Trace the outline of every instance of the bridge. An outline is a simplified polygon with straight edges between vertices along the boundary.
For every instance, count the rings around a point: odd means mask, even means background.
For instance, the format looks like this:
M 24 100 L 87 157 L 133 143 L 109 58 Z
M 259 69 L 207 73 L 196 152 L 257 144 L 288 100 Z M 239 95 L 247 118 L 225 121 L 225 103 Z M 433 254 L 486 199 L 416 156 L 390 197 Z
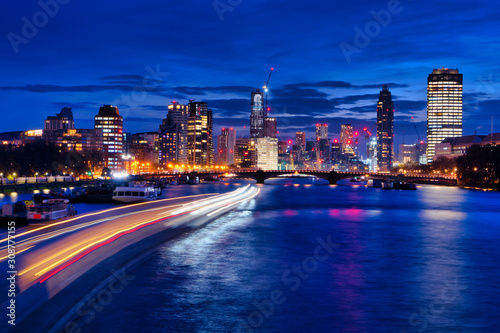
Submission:
M 259 184 L 264 184 L 265 180 L 282 176 L 307 175 L 313 177 L 321 178 L 326 180 L 331 184 L 335 184 L 340 180 L 367 175 L 372 178 L 392 179 L 396 179 L 411 183 L 433 184 L 440 185 L 457 185 L 457 181 L 456 177 L 442 175 L 398 173 L 372 173 L 364 171 L 339 172 L 335 171 L 300 170 L 264 170 L 242 169 L 240 170 L 233 170 L 225 172 L 220 171 L 206 172 L 191 172 L 175 174 L 154 174 L 150 176 L 170 175 L 168 176 L 179 175 L 184 175 L 197 176 L 201 179 L 209 179 L 215 176 L 227 177 L 226 174 L 231 174 L 231 178 L 253 179 Z

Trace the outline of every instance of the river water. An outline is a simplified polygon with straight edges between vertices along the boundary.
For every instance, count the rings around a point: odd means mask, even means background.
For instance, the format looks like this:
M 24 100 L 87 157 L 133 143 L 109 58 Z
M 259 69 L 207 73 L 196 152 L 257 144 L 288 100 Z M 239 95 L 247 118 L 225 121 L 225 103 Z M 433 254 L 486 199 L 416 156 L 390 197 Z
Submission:
M 206 226 L 160 246 L 159 250 L 126 273 L 135 279 L 93 318 L 79 318 L 82 332 L 374 332 L 496 332 L 500 326 L 500 193 L 469 190 L 452 187 L 420 186 L 417 191 L 382 190 L 360 186 L 321 185 L 321 181 L 282 180 L 270 185 L 262 185 L 260 195 Z M 235 188 L 239 185 L 219 183 L 215 185 L 178 186 L 167 190 L 168 195 L 182 195 Z

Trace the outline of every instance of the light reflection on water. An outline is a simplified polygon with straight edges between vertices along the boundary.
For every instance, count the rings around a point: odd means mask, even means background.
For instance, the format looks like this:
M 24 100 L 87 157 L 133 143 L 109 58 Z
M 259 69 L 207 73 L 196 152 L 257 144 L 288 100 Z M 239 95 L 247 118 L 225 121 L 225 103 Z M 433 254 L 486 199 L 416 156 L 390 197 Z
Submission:
M 272 314 L 263 317 L 262 323 L 252 329 L 256 332 L 420 332 L 495 331 L 499 325 L 500 287 L 497 282 L 500 272 L 498 243 L 500 239 L 500 193 L 425 186 L 415 191 L 391 191 L 355 186 L 307 186 L 310 182 L 296 186 L 283 179 L 288 186 L 261 185 L 262 193 L 249 203 L 243 203 L 235 210 L 203 228 L 166 243 L 132 272 L 137 278 L 120 294 L 116 295 L 92 323 L 82 325 L 82 331 L 213 332 L 232 332 L 245 323 L 261 302 L 269 300 L 272 290 L 281 290 L 287 301 L 275 306 Z M 319 237 L 340 244 L 326 261 L 319 262 L 316 269 L 293 291 L 283 280 L 283 274 L 313 255 Z M 196 187 L 176 188 L 175 192 L 196 191 Z

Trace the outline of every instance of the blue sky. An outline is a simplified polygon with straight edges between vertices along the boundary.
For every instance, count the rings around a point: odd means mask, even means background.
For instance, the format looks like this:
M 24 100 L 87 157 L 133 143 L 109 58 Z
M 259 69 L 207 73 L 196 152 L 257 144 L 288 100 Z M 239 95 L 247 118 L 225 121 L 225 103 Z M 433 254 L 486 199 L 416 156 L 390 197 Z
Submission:
M 0 131 L 42 128 L 44 119 L 58 112 L 62 106 L 73 106 L 76 128 L 93 128 L 93 118 L 102 104 L 117 105 L 125 119 L 124 126 L 127 132 L 155 131 L 166 114 L 166 105 L 174 100 L 185 103 L 190 99 L 207 101 L 214 112 L 215 134 L 220 133 L 220 127 L 234 126 L 239 137 L 248 131 L 251 92 L 263 85 L 271 67 L 275 68 L 270 84 L 269 104 L 272 108 L 271 115 L 278 117 L 278 129 L 285 140 L 291 137 L 295 131 L 305 130 L 311 138 L 317 122 L 329 124 L 331 138 L 337 138 L 341 123 L 351 123 L 358 129 L 375 126 L 377 96 L 383 84 L 388 84 L 395 100 L 395 123 L 396 143 L 413 143 L 418 138 L 409 117 L 414 116 L 421 137 L 425 137 L 426 95 L 426 79 L 434 67 L 458 68 L 464 75 L 464 134 L 489 133 L 492 115 L 496 132 L 500 131 L 500 85 L 498 80 L 500 47 L 500 8 L 492 1 L 341 1 L 224 0 L 162 1 L 157 0 L 127 1 L 84 1 L 68 0 L 3 2 L 0 14 L 0 62 L 2 66 L 0 88 L 2 120 Z M 346 57 L 340 45 L 357 48 Z M 50 14 L 43 14 L 43 3 Z

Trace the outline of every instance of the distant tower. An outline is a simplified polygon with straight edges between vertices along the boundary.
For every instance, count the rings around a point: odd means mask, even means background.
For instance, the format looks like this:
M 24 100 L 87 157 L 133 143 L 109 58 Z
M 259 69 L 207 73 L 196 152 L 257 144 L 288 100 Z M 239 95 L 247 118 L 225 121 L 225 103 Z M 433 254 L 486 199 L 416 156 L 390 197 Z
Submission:
M 103 133 L 103 138 L 104 166 L 114 171 L 118 171 L 123 169 L 122 157 L 123 147 L 123 119 L 120 115 L 117 107 L 109 105 L 105 105 L 100 107 L 98 115 L 95 116 L 95 129 L 100 129 Z
M 463 75 L 459 73 L 458 69 L 443 69 L 434 69 L 432 73 L 428 76 L 427 99 L 427 159 L 428 163 L 432 162 L 435 151 L 435 145 L 450 137 L 458 137 L 462 136 L 462 103 L 463 81 Z
M 296 138 L 295 143 L 297 146 L 301 146 L 301 149 L 304 150 L 306 149 L 306 134 L 303 132 L 296 132 Z
M 265 124 L 266 114 L 264 108 L 264 93 L 257 89 L 256 92 L 251 92 L 251 106 L 250 129 L 250 138 L 261 138 L 265 136 Z
M 328 138 L 328 125 L 326 124 L 316 124 L 316 140 L 319 141 L 324 139 L 325 140 L 329 139 Z
M 353 153 L 353 128 L 351 124 L 342 124 L 341 126 L 340 141 L 340 147 L 342 154 L 351 153 Z
M 391 93 L 388 89 L 388 85 L 383 85 L 382 90 L 379 95 L 379 100 L 377 106 L 377 163 L 378 171 L 390 171 L 392 167 L 393 145 L 393 134 L 394 112 L 394 105 Z

